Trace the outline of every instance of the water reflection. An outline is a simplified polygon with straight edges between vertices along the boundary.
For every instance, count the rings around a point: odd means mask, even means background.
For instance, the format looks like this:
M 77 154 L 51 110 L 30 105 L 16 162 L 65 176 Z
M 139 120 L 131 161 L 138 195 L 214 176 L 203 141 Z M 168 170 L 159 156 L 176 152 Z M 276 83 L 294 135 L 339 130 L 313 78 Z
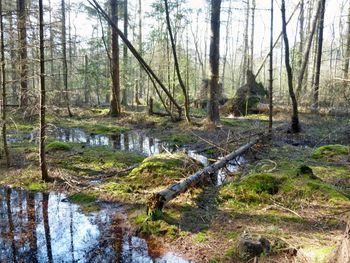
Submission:
M 62 202 L 67 198 L 62 194 L 53 193 L 47 194 L 27 192 L 8 188 L 0 188 L 0 262 L 188 262 L 169 253 L 159 258 L 154 259 L 149 254 L 146 240 L 131 236 L 122 228 L 123 222 L 115 221 L 113 215 L 113 209 L 106 209 L 86 215 L 79 210 L 79 206 L 68 202 Z

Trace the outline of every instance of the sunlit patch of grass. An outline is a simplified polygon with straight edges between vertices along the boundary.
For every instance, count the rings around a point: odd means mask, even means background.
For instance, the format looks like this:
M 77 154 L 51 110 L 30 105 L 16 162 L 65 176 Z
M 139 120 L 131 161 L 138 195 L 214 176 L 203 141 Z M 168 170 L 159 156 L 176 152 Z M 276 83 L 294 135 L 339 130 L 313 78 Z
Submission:
M 46 183 L 44 182 L 32 182 L 34 183 L 30 183 L 26 188 L 27 190 L 32 191 L 43 191 L 47 190 L 48 187 Z

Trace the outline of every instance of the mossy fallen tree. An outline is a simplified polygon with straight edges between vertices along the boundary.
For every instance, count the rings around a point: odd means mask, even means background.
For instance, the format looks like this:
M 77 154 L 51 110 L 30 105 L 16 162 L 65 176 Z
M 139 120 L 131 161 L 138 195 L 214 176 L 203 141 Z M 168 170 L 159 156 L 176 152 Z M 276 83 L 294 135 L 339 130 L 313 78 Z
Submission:
M 151 216 L 162 210 L 165 205 L 166 204 L 180 194 L 186 191 L 193 186 L 197 184 L 207 177 L 216 173 L 217 171 L 226 166 L 228 162 L 239 156 L 240 156 L 248 150 L 258 142 L 260 138 L 257 138 L 242 146 L 236 150 L 225 156 L 221 159 L 210 165 L 200 170 L 179 182 L 174 184 L 163 190 L 157 193 L 155 193 L 149 198 L 147 206 L 147 213 Z

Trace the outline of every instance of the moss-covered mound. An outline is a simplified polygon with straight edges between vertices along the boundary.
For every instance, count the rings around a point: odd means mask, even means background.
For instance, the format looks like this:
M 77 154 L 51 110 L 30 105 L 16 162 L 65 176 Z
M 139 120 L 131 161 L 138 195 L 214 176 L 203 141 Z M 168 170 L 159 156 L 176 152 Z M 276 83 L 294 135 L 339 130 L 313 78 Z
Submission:
M 297 168 L 294 176 L 286 175 L 281 171 L 269 174 L 255 174 L 249 175 L 240 181 L 241 182 L 230 183 L 222 187 L 220 191 L 220 198 L 224 203 L 230 207 L 244 207 L 247 205 L 258 205 L 264 203 L 269 203 L 273 200 L 282 202 L 286 205 L 292 207 L 311 200 L 321 203 L 336 203 L 341 204 L 345 202 L 349 203 L 350 200 L 348 195 L 340 190 L 335 186 L 323 181 L 316 177 L 308 174 L 299 174 Z
M 47 145 L 48 150 L 55 151 L 67 151 L 71 150 L 72 147 L 71 146 L 69 143 L 54 141 L 56 142 L 52 142 Z
M 348 146 L 337 144 L 333 145 L 325 145 L 318 148 L 313 152 L 312 157 L 315 159 L 326 158 L 326 159 L 335 157 L 340 155 L 348 155 L 350 152 L 350 147 Z
M 170 154 L 166 153 L 153 156 L 146 158 L 137 168 L 133 169 L 129 175 L 129 177 L 133 177 L 135 181 L 139 181 L 141 185 L 145 187 L 152 186 L 156 187 L 159 186 L 167 185 L 185 177 L 190 174 L 195 172 L 201 168 L 200 164 L 194 160 L 184 153 L 179 152 L 174 154 Z

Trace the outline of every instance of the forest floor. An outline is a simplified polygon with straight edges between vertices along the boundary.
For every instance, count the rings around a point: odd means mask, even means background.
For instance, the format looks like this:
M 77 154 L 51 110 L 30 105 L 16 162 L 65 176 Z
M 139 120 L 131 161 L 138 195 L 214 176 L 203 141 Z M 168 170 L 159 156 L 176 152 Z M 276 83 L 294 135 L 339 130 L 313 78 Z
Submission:
M 173 154 L 167 149 L 160 155 L 147 157 L 141 152 L 98 145 L 92 148 L 85 142 L 61 142 L 49 133 L 47 140 L 47 157 L 50 175 L 57 180 L 51 183 L 43 183 L 40 179 L 36 138 L 37 128 L 33 127 L 33 120 L 23 120 L 19 117 L 12 120 L 9 129 L 10 146 L 12 165 L 9 169 L 0 166 L 0 184 L 23 188 L 34 191 L 65 191 L 71 196 L 71 200 L 82 204 L 86 212 L 97 210 L 96 199 L 123 204 L 135 233 L 150 240 L 156 250 L 160 243 L 165 244 L 161 249 L 170 249 L 195 262 L 247 262 L 238 254 L 237 243 L 243 233 L 257 234 L 267 238 L 271 243 L 271 253 L 262 255 L 260 262 L 324 262 L 335 247 L 342 236 L 347 215 L 350 210 L 350 120 L 346 118 L 306 114 L 301 116 L 302 132 L 296 135 L 286 132 L 290 115 L 280 113 L 275 118 L 275 131 L 271 140 L 264 139 L 245 155 L 247 162 L 236 172 L 228 175 L 221 187 L 206 182 L 178 197 L 166 206 L 160 220 L 155 221 L 147 220 L 146 209 L 147 198 L 152 194 L 200 169 L 201 165 L 180 152 Z M 242 118 L 223 118 L 217 127 L 210 126 L 200 117 L 194 119 L 191 125 L 184 122 L 173 123 L 166 118 L 148 116 L 143 113 L 127 112 L 117 119 L 108 118 L 106 109 L 76 110 L 74 118 L 64 118 L 59 110 L 48 115 L 49 131 L 58 127 L 68 129 L 79 129 L 90 135 L 103 135 L 120 142 L 120 135 L 132 132 L 158 139 L 173 149 L 191 148 L 214 160 L 244 144 L 267 129 L 267 115 L 252 115 Z

